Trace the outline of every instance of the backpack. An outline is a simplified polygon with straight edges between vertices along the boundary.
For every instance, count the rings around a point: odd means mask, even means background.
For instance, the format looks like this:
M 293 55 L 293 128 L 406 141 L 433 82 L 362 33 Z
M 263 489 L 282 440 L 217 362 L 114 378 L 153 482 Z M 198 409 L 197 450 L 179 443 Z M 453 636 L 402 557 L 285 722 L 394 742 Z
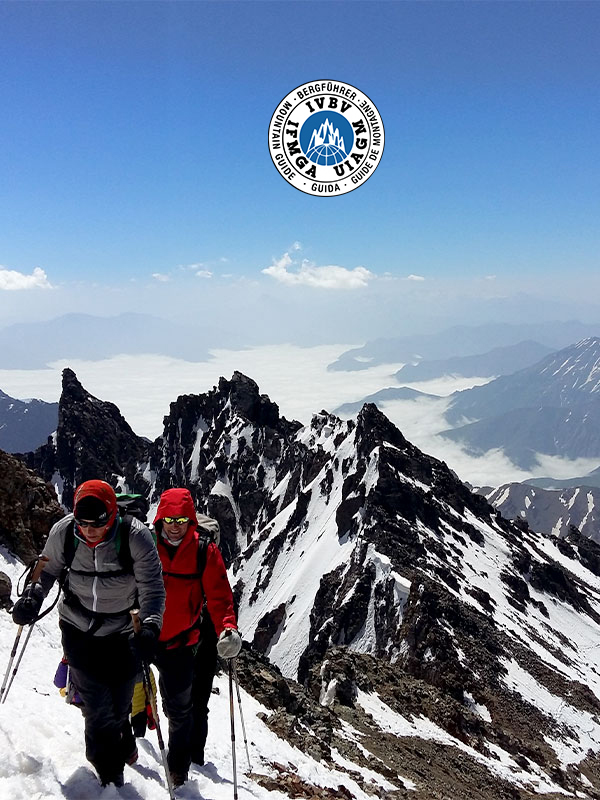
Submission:
M 146 521 L 149 509 L 149 504 L 147 499 L 141 494 L 126 493 L 122 493 L 116 495 L 118 509 L 122 516 L 129 515 L 135 517 L 146 525 Z

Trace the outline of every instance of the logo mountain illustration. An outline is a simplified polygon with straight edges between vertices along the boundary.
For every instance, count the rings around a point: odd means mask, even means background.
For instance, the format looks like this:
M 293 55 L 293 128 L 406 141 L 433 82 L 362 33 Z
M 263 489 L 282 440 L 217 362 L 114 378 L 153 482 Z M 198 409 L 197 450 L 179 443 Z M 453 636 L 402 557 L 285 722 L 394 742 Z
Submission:
M 357 88 L 349 84 L 332 80 L 316 80 L 297 87 L 279 102 L 270 120 L 268 135 L 269 152 L 274 165 L 281 176 L 297 190 L 315 196 L 332 196 L 351 192 L 368 180 L 381 160 L 384 146 L 384 129 L 378 110 L 370 98 Z
M 344 138 L 340 135 L 338 127 L 334 128 L 332 124 L 327 117 L 324 122 L 317 128 L 313 132 L 311 137 L 306 155 L 310 160 L 317 164 L 326 165 L 337 164 L 343 161 L 348 155 L 345 149 Z

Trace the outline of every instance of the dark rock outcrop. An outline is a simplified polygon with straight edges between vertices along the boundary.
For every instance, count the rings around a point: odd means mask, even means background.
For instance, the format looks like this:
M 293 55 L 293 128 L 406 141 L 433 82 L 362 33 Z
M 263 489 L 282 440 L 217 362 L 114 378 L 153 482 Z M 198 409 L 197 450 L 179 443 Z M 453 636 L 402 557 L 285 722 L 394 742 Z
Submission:
M 75 488 L 83 481 L 91 479 L 104 479 L 116 487 L 119 481 L 124 479 L 130 490 L 147 490 L 148 485 L 137 473 L 137 466 L 147 454 L 149 443 L 134 433 L 115 405 L 98 399 L 85 390 L 71 369 L 66 368 L 63 372 L 61 397 L 59 403 L 59 421 L 56 437 L 34 452 L 25 454 L 23 458 L 28 467 L 35 470 L 46 479 L 60 485 L 61 501 L 66 508 L 71 508 Z
M 11 610 L 13 603 L 11 598 L 12 586 L 12 582 L 9 577 L 4 573 L 0 571 L 0 609 Z
M 42 549 L 51 526 L 63 516 L 64 512 L 57 501 L 54 489 L 41 478 L 23 465 L 22 461 L 0 450 L 0 542 L 12 553 L 26 562 L 38 555 Z

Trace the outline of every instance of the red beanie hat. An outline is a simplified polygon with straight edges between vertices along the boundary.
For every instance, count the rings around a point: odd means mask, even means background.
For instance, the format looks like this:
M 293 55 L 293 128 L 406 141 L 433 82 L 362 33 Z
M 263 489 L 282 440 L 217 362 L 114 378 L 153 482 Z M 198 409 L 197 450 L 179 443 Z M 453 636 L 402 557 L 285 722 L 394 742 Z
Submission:
M 98 521 L 103 521 L 106 517 L 106 524 L 112 524 L 116 518 L 118 509 L 115 491 L 107 482 L 100 480 L 88 480 L 77 486 L 74 497 L 74 514 L 76 518 Z

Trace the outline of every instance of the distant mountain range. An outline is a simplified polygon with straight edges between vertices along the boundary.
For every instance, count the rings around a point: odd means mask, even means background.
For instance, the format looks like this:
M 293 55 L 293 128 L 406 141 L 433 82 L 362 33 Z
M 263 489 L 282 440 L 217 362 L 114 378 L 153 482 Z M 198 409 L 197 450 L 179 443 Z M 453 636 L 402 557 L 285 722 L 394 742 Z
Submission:
M 334 413 L 344 416 L 351 416 L 357 414 L 365 403 L 374 403 L 375 405 L 396 400 L 415 400 L 423 398 L 437 399 L 438 395 L 429 394 L 407 387 L 400 387 L 396 388 L 386 388 L 367 396 L 360 401 L 345 403 L 334 409 Z
M 507 519 L 521 518 L 526 520 L 529 526 L 536 531 L 566 538 L 572 526 L 576 526 L 579 532 L 595 541 L 600 543 L 600 488 L 584 487 L 570 488 L 559 491 L 551 491 L 520 483 L 509 483 L 492 490 L 480 490 L 491 504 Z
M 474 456 L 494 449 L 501 449 L 513 463 L 525 470 L 530 470 L 537 465 L 536 454 L 544 454 L 572 459 L 583 458 L 600 458 L 600 401 L 596 401 L 578 406 L 562 408 L 546 407 L 516 409 L 484 420 L 441 432 L 441 436 L 463 444 Z
M 173 323 L 151 315 L 130 313 L 104 317 L 85 314 L 71 313 L 45 322 L 13 324 L 0 330 L 0 369 L 39 369 L 56 360 L 69 359 L 98 360 L 125 353 L 130 354 L 151 353 L 194 361 L 203 361 L 209 358 L 208 347 L 224 346 L 228 339 L 227 335 L 213 329 Z
M 548 356 L 535 365 L 476 387 L 455 394 L 446 412 L 446 420 L 458 426 L 441 434 L 466 446 L 473 452 L 482 453 L 494 448 L 502 448 L 515 464 L 529 470 L 535 463 L 535 453 L 542 453 L 570 458 L 587 457 L 600 457 L 600 339 L 595 337 L 583 340 Z
M 429 380 L 449 375 L 456 375 L 466 377 L 494 377 L 511 373 L 534 364 L 553 351 L 552 348 L 534 341 L 524 341 L 513 345 L 495 348 L 488 352 L 470 356 L 457 356 L 447 359 L 423 360 L 415 364 L 407 364 L 395 373 L 395 377 L 400 383 L 417 382 Z
M 486 419 L 516 409 L 545 407 L 565 408 L 583 404 L 600 398 L 600 338 L 594 337 L 578 342 L 548 356 L 536 364 L 509 375 L 502 376 L 486 384 L 456 393 L 447 413 L 450 422 L 455 423 L 463 419 L 472 420 Z
M 600 337 L 591 337 L 557 351 L 553 351 L 532 365 L 501 376 L 483 385 L 455 393 L 446 399 L 445 418 L 452 428 L 434 432 L 460 444 L 476 457 L 494 449 L 502 450 L 514 464 L 525 470 L 531 470 L 538 465 L 537 453 L 573 459 L 582 458 L 600 459 Z M 408 377 L 438 377 L 451 368 L 484 372 L 494 364 L 497 369 L 508 369 L 506 357 L 512 351 L 516 361 L 530 359 L 543 344 L 524 342 L 507 348 L 500 348 L 483 355 L 430 362 L 432 370 L 419 372 L 421 365 L 409 368 Z M 408 387 L 388 387 L 358 401 L 341 405 L 334 411 L 345 416 L 355 415 L 366 401 L 383 406 L 393 400 L 435 399 L 435 395 L 422 393 Z M 597 484 L 600 480 L 600 472 L 563 482 L 548 478 L 528 483 L 547 488 Z M 428 363 L 422 362 L 423 371 L 428 369 Z M 399 378 L 405 374 L 405 368 L 398 373 Z
M 35 399 L 23 401 L 10 397 L 0 389 L 0 448 L 8 453 L 25 452 L 36 448 L 45 442 L 49 435 L 56 430 L 58 422 L 58 403 L 50 403 Z
M 600 466 L 587 474 L 566 479 L 559 479 L 551 477 L 544 477 L 528 479 L 522 483 L 540 488 L 553 489 L 571 488 L 581 486 L 596 487 L 600 487 Z
M 557 321 L 553 322 L 512 324 L 504 323 L 493 323 L 477 326 L 455 326 L 436 333 L 376 339 L 359 348 L 354 348 L 343 353 L 328 369 L 354 371 L 367 369 L 383 363 L 413 363 L 419 360 L 436 360 L 478 355 L 494 348 L 506 347 L 523 341 L 532 340 L 554 350 L 560 349 L 575 341 L 600 335 L 600 324 L 589 324 L 576 321 Z

